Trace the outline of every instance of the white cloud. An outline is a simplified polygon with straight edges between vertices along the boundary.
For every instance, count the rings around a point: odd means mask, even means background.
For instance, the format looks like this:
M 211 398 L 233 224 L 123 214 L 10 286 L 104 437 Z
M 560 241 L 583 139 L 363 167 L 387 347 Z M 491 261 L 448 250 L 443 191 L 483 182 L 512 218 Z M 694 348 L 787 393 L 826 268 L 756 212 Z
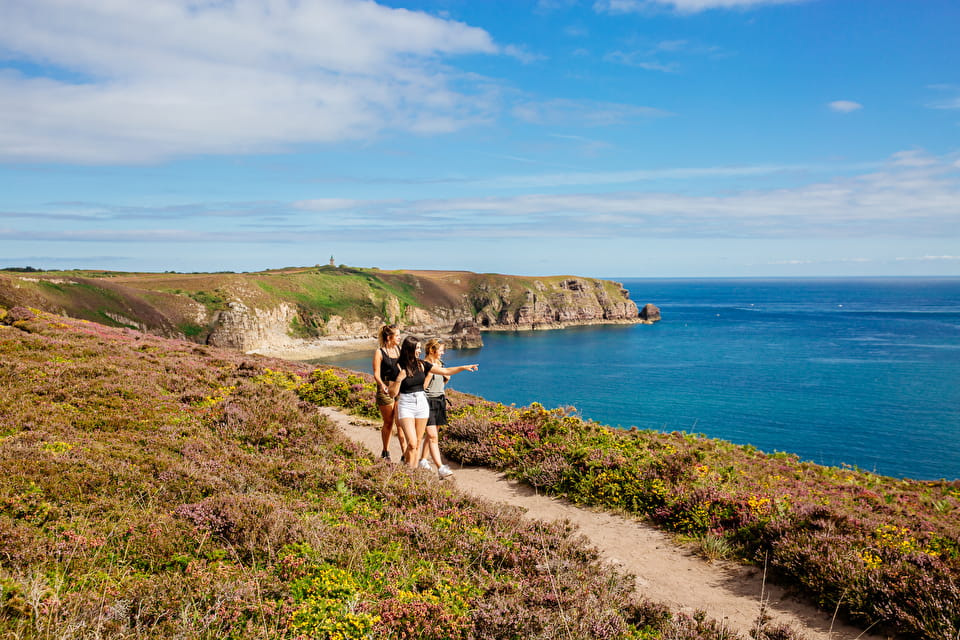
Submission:
M 890 161 L 893 165 L 901 167 L 930 167 L 935 166 L 941 162 L 941 160 L 918 149 L 914 149 L 897 152 L 891 155 Z
M 507 196 L 469 196 L 454 198 L 373 200 L 321 198 L 288 203 L 238 203 L 190 207 L 196 212 L 189 220 L 199 225 L 204 217 L 227 215 L 242 216 L 256 208 L 264 223 L 256 228 L 233 229 L 222 239 L 237 242 L 305 242 L 331 235 L 345 239 L 367 237 L 372 227 L 397 241 L 437 236 L 452 240 L 478 238 L 588 238 L 601 239 L 648 238 L 837 239 L 890 238 L 947 239 L 960 237 L 960 173 L 955 156 L 937 157 L 915 150 L 895 156 L 872 171 L 789 188 L 718 191 L 708 196 L 666 192 L 625 191 L 592 193 L 587 175 L 573 175 L 586 189 L 576 192 L 548 193 L 562 176 L 547 177 L 544 184 L 500 184 L 511 192 L 526 187 L 529 193 Z M 115 213 L 105 208 L 101 217 L 88 205 L 78 204 L 61 206 L 61 223 L 74 228 L 18 231 L 11 226 L 0 237 L 10 240 L 121 241 L 139 232 L 92 229 L 103 224 L 97 219 Z M 714 168 L 710 167 L 629 173 L 623 179 L 672 178 L 700 181 L 703 177 L 765 175 L 775 167 Z M 164 228 L 142 230 L 142 237 L 161 241 L 183 241 L 184 237 Z M 165 209 L 153 220 L 159 227 L 170 223 Z M 949 252 L 926 257 L 927 262 L 951 260 Z M 70 210 L 88 213 L 84 219 L 70 221 Z M 140 220 L 151 220 L 148 210 L 137 210 Z M 476 193 L 489 193 L 492 189 L 480 187 Z M 619 179 L 602 173 L 604 179 Z M 173 213 L 183 215 L 182 206 Z
M 425 221 L 442 220 L 444 229 L 452 235 L 508 234 L 517 236 L 598 237 L 839 237 L 892 236 L 915 237 L 957 237 L 960 232 L 960 175 L 951 158 L 925 157 L 933 162 L 904 165 L 900 158 L 893 158 L 876 171 L 797 187 L 695 196 L 664 192 L 564 193 L 560 194 L 538 193 L 507 197 L 481 197 L 409 201 L 390 206 L 390 216 L 421 224 Z M 709 174 L 710 169 L 675 171 L 689 177 Z
M 679 13 L 696 13 L 712 9 L 747 9 L 770 5 L 786 4 L 804 2 L 809 0 L 597 0 L 594 4 L 595 10 L 612 14 L 643 12 L 660 7 L 667 7 Z
M 897 261 L 917 261 L 921 262 L 944 261 L 960 261 L 960 256 L 946 255 L 932 256 L 909 257 L 898 257 L 894 259 Z
M 486 118 L 484 99 L 460 89 L 467 80 L 439 62 L 441 57 L 467 53 L 502 54 L 486 30 L 412 11 L 393 9 L 363 0 L 300 2 L 293 0 L 238 0 L 228 3 L 158 0 L 145 3 L 132 0 L 34 0 L 28 3 L 6 3 L 0 27 L 0 48 L 8 62 L 0 72 L 0 160 L 93 163 L 150 162 L 176 155 L 274 151 L 289 144 L 368 138 L 390 128 L 427 133 L 449 131 Z M 46 77 L 25 74 L 14 61 L 28 62 L 49 71 Z
M 319 198 L 300 201 L 293 203 L 294 208 L 312 211 L 337 211 L 348 210 L 361 205 L 367 204 L 367 202 L 358 200 L 338 198 Z
M 832 110 L 841 113 L 848 113 L 862 109 L 863 107 L 860 103 L 844 100 L 829 102 L 828 107 Z
M 665 57 L 674 58 L 680 57 L 703 56 L 717 57 L 725 55 L 719 47 L 682 39 L 678 40 L 665 40 L 657 42 L 644 42 L 633 37 L 630 48 L 611 51 L 604 56 L 604 61 L 655 71 L 674 73 L 681 71 L 681 64 L 675 60 L 665 61 Z
M 680 64 L 676 62 L 671 62 L 665 63 L 649 57 L 645 52 L 626 52 L 617 50 L 604 55 L 604 60 L 606 61 L 644 69 L 650 71 L 658 71 L 666 73 L 677 73 L 680 69 Z
M 619 125 L 639 119 L 668 116 L 673 114 L 655 108 L 623 104 L 581 100 L 556 99 L 542 102 L 529 101 L 516 105 L 513 110 L 514 117 L 529 124 L 550 125 L 554 126 L 575 124 L 579 126 L 593 127 Z
M 476 181 L 480 184 L 498 188 L 545 188 L 640 183 L 650 183 L 667 181 L 701 180 L 723 178 L 745 178 L 790 173 L 802 173 L 821 168 L 814 165 L 755 165 L 751 166 L 706 167 L 689 167 L 610 171 L 579 172 L 527 175 L 515 175 Z M 581 137 L 559 134 L 550 134 L 553 138 L 587 141 Z
M 530 64 L 547 60 L 549 58 L 542 54 L 531 52 L 527 47 L 520 45 L 508 45 L 503 48 L 503 53 L 516 59 L 525 64 Z
M 960 109 L 960 88 L 955 85 L 947 84 L 928 85 L 929 89 L 939 92 L 941 95 L 946 94 L 953 94 L 943 98 L 939 99 L 927 105 L 929 108 L 951 110 Z
M 938 102 L 932 105 L 933 108 L 940 109 L 945 109 L 949 110 L 960 109 L 960 97 L 955 97 L 957 98 L 948 99 Z
M 793 266 L 802 265 L 830 264 L 845 263 L 869 263 L 875 260 L 868 258 L 831 258 L 829 259 L 798 259 L 776 260 L 767 262 L 768 265 L 789 265 Z

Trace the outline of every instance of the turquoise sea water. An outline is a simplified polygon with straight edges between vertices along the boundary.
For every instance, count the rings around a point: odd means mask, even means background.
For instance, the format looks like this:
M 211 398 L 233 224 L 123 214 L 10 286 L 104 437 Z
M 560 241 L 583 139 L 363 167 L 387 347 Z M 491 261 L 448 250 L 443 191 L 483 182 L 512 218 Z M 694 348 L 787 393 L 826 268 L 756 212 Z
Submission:
M 548 407 L 575 405 L 584 417 L 614 426 L 682 430 L 755 446 L 764 451 L 788 451 L 822 464 L 848 464 L 887 475 L 927 479 L 960 479 L 960 278 L 873 278 L 808 280 L 623 279 L 638 305 L 650 302 L 660 306 L 664 320 L 655 325 L 608 326 L 516 333 L 485 333 L 483 349 L 447 353 L 448 364 L 479 362 L 480 372 L 457 374 L 449 386 L 496 401 L 524 405 L 537 401 Z M 323 361 L 368 371 L 369 354 Z

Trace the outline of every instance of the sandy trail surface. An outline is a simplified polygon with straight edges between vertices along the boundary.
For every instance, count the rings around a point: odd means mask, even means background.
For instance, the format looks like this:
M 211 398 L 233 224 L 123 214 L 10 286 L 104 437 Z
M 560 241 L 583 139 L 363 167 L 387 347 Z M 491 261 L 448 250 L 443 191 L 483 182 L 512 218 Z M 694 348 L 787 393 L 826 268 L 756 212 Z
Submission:
M 831 620 L 831 616 L 807 604 L 789 597 L 782 588 L 764 582 L 762 570 L 726 562 L 707 562 L 673 541 L 670 536 L 636 519 L 576 506 L 564 500 L 541 495 L 528 485 L 509 480 L 501 473 L 482 467 L 464 467 L 450 463 L 455 475 L 447 480 L 471 495 L 520 507 L 526 511 L 526 517 L 547 520 L 570 520 L 599 552 L 604 561 L 617 564 L 624 572 L 635 575 L 638 593 L 687 613 L 699 609 L 746 637 L 758 618 L 762 598 L 767 604 L 767 612 L 775 622 L 788 624 L 810 640 L 883 640 L 883 636 L 875 635 Z M 349 415 L 325 406 L 322 411 L 352 440 L 362 443 L 376 455 L 381 449 L 379 423 Z M 399 447 L 394 438 L 392 449 L 395 458 L 399 458 Z
M 305 361 L 355 353 L 371 353 L 376 349 L 377 343 L 376 339 L 365 337 L 335 339 L 325 338 L 298 341 L 287 344 L 270 347 L 265 347 L 247 352 L 250 353 L 296 361 Z

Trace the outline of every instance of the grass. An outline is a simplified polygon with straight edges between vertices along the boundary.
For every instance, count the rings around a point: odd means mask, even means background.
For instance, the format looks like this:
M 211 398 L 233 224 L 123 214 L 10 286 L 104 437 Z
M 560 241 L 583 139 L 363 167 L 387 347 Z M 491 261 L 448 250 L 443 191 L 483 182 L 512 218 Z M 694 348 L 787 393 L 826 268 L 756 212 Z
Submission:
M 415 280 L 408 276 L 389 276 L 368 270 L 326 266 L 315 270 L 286 274 L 281 278 L 254 278 L 256 285 L 276 300 L 294 300 L 297 304 L 301 315 L 306 317 L 317 316 L 325 322 L 334 314 L 351 320 L 387 316 L 387 301 L 391 298 L 396 298 L 401 319 L 407 307 L 422 305 L 415 295 Z
M 201 290 L 193 291 L 186 291 L 182 289 L 176 288 L 163 291 L 172 294 L 185 296 L 201 304 L 206 308 L 208 312 L 214 312 L 228 308 L 227 303 L 228 301 L 223 292 L 218 290 L 210 291 Z
M 317 409 L 317 404 L 335 404 L 371 415 L 372 384 L 368 376 L 250 356 L 16 307 L 0 310 L 0 635 L 5 638 L 207 638 L 211 639 L 306 638 L 619 638 L 732 639 L 737 637 L 701 614 L 685 615 L 635 595 L 631 578 L 602 563 L 567 524 L 525 521 L 517 510 L 473 499 L 405 467 L 381 462 L 342 437 Z

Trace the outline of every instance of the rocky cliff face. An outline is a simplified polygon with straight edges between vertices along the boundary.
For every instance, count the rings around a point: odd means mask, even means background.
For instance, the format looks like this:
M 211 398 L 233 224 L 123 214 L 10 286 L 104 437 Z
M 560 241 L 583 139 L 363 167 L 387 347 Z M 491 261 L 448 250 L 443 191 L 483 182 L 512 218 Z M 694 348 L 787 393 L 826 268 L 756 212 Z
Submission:
M 228 309 L 214 313 L 211 323 L 213 327 L 205 341 L 212 346 L 231 348 L 247 352 L 261 348 L 266 345 L 287 346 L 293 339 L 288 334 L 291 323 L 297 315 L 297 307 L 283 302 L 275 307 L 266 309 L 252 308 L 239 301 L 228 302 Z
M 546 283 L 541 280 L 534 280 L 531 287 L 516 291 L 517 286 L 506 282 L 494 290 L 487 284 L 480 284 L 474 302 L 478 309 L 475 320 L 483 327 L 489 329 L 529 330 L 559 328 L 573 325 L 636 322 L 639 315 L 637 305 L 629 299 L 629 293 L 621 284 L 581 278 L 567 278 L 555 283 Z M 616 287 L 612 295 L 608 289 L 611 284 Z
M 25 304 L 62 314 L 108 321 L 162 335 L 171 335 L 247 352 L 306 348 L 321 342 L 370 341 L 384 323 L 397 323 L 405 332 L 423 336 L 444 336 L 455 349 L 482 346 L 481 330 L 538 330 L 590 324 L 648 322 L 659 319 L 659 313 L 643 315 L 620 283 L 568 276 L 537 278 L 463 272 L 382 272 L 378 270 L 340 269 L 333 272 L 303 269 L 255 274 L 179 274 L 175 276 L 131 274 L 99 279 L 0 276 L 0 304 Z
M 476 281 L 463 277 L 457 279 L 457 288 L 436 289 L 436 282 L 418 282 L 423 306 L 402 306 L 397 298 L 389 297 L 383 306 L 383 314 L 360 321 L 348 322 L 338 315 L 315 322 L 321 340 L 353 340 L 373 337 L 383 323 L 396 323 L 407 333 L 424 336 L 443 336 L 453 348 L 470 348 L 482 346 L 481 330 L 540 330 L 582 325 L 641 322 L 640 311 L 621 284 L 608 281 L 573 277 L 546 279 L 524 279 L 505 276 L 482 277 L 476 275 Z M 208 340 L 210 344 L 235 348 L 246 351 L 306 347 L 315 339 L 290 337 L 288 328 L 297 317 L 297 308 L 287 303 L 271 309 L 253 308 L 235 300 L 216 319 Z

